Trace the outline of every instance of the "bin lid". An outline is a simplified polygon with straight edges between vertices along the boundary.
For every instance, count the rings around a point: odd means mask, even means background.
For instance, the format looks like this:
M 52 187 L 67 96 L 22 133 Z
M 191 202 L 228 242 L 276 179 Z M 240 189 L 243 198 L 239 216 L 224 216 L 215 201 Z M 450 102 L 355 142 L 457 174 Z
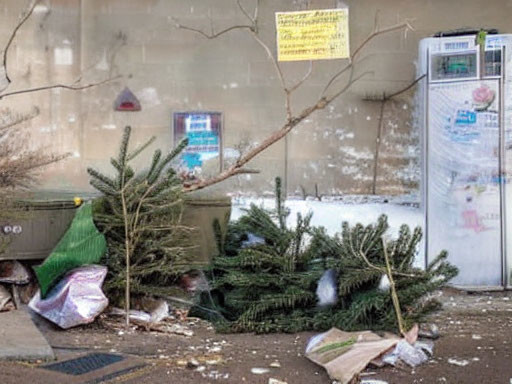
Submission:
M 93 192 L 64 191 L 58 190 L 32 190 L 24 194 L 18 201 L 19 206 L 23 208 L 40 210 L 59 209 L 72 209 L 77 207 L 74 200 L 77 196 L 83 200 L 89 200 L 100 195 Z

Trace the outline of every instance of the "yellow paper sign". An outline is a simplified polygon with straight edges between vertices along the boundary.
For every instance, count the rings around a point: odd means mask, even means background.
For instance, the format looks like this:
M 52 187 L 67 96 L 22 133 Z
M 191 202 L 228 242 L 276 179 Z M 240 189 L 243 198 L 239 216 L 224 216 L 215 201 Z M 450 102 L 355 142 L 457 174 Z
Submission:
M 278 61 L 316 60 L 327 59 L 349 58 L 349 47 L 348 8 L 341 9 L 319 10 L 293 12 L 276 12 L 276 22 L 278 53 Z

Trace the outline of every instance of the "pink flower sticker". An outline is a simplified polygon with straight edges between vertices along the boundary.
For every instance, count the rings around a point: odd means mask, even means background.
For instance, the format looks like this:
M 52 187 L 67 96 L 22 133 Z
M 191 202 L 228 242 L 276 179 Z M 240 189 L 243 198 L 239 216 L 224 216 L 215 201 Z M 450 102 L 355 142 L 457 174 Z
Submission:
M 472 95 L 475 110 L 480 111 L 486 111 L 493 102 L 495 98 L 495 92 L 486 85 L 483 85 L 473 90 Z

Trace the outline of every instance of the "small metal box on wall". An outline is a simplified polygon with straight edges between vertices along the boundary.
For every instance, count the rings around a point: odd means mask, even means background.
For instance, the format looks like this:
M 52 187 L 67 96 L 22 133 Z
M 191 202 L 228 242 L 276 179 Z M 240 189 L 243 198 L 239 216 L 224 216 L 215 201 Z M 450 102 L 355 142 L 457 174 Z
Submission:
M 511 286 L 512 248 L 512 235 L 508 228 L 512 222 L 512 187 L 510 180 L 512 165 L 512 75 L 512 35 L 487 34 L 484 47 L 477 43 L 477 34 L 457 36 L 428 38 L 421 41 L 419 54 L 420 74 L 425 74 L 418 99 L 423 155 L 422 187 L 423 207 L 425 215 L 426 263 L 430 262 L 443 250 L 448 250 L 448 260 L 459 268 L 459 275 L 451 282 L 456 286 L 485 289 L 502 288 Z
M 216 170 L 222 170 L 223 156 L 222 113 L 218 112 L 192 111 L 190 112 L 177 112 L 173 114 L 173 127 L 174 145 L 177 145 L 183 138 L 188 137 L 188 145 L 183 152 L 181 159 L 182 163 L 181 166 L 191 172 L 200 172 L 205 163 L 214 161 L 218 166 Z

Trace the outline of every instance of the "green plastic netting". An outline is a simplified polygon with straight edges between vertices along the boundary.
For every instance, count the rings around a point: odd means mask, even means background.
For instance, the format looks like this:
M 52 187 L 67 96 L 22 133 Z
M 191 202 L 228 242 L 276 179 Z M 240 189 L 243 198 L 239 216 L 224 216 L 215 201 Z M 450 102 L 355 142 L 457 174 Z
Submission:
M 99 232 L 94 224 L 92 216 L 92 203 L 86 203 L 78 209 L 70 227 L 49 256 L 41 266 L 34 267 L 35 273 L 38 280 L 41 292 L 41 297 L 44 298 L 53 286 L 64 274 L 70 270 L 84 265 L 95 264 L 99 263 L 106 250 L 107 244 L 104 236 Z

